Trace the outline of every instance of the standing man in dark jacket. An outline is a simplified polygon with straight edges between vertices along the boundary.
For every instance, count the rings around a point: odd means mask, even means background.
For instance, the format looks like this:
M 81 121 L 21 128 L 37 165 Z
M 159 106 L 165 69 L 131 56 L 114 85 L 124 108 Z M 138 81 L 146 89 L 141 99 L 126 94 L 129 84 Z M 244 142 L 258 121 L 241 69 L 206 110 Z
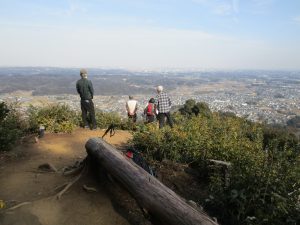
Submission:
M 94 91 L 93 86 L 91 81 L 87 79 L 87 70 L 85 69 L 81 69 L 80 72 L 81 79 L 77 81 L 76 86 L 77 91 L 80 96 L 81 100 L 81 104 L 82 118 L 84 128 L 90 128 L 89 124 L 87 119 L 88 113 L 92 123 L 92 129 L 96 129 L 97 128 L 95 116 L 94 104 L 92 100 L 93 99 Z

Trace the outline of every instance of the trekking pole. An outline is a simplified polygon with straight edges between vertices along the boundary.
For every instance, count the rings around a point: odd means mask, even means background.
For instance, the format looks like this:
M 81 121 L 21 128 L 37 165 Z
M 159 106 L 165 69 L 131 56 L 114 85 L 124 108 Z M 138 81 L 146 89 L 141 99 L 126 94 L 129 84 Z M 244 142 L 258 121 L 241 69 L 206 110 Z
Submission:
M 110 133 L 110 137 L 114 136 L 115 132 L 115 124 L 111 123 L 113 124 L 109 125 L 109 126 L 105 132 L 102 137 L 103 139 L 107 134 L 109 131 Z

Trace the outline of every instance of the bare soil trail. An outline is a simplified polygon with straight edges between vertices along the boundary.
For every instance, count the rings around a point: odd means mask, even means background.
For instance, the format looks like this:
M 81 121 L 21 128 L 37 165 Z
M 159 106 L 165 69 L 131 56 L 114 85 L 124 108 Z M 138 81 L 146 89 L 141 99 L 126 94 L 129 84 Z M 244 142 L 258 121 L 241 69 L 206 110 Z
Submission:
M 48 197 L 53 196 L 58 192 L 55 188 L 73 179 L 75 176 L 64 176 L 59 172 L 41 172 L 38 168 L 40 164 L 49 163 L 56 167 L 59 171 L 64 167 L 72 165 L 77 161 L 83 160 L 86 155 L 85 144 L 88 139 L 92 137 L 102 137 L 104 130 L 99 130 L 93 131 L 81 129 L 77 129 L 73 134 L 47 134 L 36 143 L 32 140 L 28 140 L 8 153 L 0 154 L 0 200 L 3 200 L 8 208 L 23 202 L 28 202 L 30 203 L 10 211 L 0 208 L 0 225 L 95 225 L 129 225 L 128 221 L 116 212 L 108 195 L 103 186 L 91 176 L 84 176 L 77 182 L 64 194 L 60 200 Z M 125 131 L 116 131 L 116 134 L 111 138 L 108 134 L 104 139 L 108 142 L 118 147 L 124 146 L 131 137 L 130 133 Z M 83 185 L 96 188 L 97 192 L 87 192 L 82 189 Z

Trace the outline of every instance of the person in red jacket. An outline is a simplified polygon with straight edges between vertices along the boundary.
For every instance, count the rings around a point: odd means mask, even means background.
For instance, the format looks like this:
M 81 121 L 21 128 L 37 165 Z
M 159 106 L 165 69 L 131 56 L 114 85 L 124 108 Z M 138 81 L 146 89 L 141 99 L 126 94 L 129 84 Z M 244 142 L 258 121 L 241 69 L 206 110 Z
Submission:
M 156 113 L 155 112 L 155 99 L 153 98 L 151 98 L 148 103 L 145 109 L 144 110 L 144 114 L 146 117 L 146 122 L 149 123 L 154 122 Z

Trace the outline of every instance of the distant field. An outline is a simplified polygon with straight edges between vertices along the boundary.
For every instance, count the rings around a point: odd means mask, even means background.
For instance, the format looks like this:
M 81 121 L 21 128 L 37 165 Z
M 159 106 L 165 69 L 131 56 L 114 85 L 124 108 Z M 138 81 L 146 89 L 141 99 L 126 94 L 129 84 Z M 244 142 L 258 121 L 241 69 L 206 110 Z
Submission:
M 269 82 L 281 82 L 286 85 L 290 80 L 292 84 L 300 83 L 300 72 L 264 71 L 213 71 L 207 72 L 203 71 L 183 72 L 133 72 L 122 70 L 113 70 L 89 69 L 89 77 L 93 82 L 96 95 L 108 95 L 151 94 L 155 91 L 154 88 L 158 85 L 163 85 L 169 92 L 176 93 L 189 94 L 220 91 L 246 91 L 249 85 L 266 84 Z M 73 68 L 15 68 L 0 68 L 0 94 L 9 93 L 20 91 L 31 92 L 34 96 L 41 95 L 76 94 L 75 86 L 76 82 L 79 78 L 79 69 Z
M 117 112 L 122 115 L 126 115 L 124 104 L 130 95 L 134 95 L 140 104 L 140 115 L 150 97 L 156 97 L 156 85 L 162 85 L 169 94 L 172 100 L 173 106 L 180 106 L 188 99 L 192 98 L 198 101 L 203 101 L 208 103 L 212 110 L 231 112 L 254 121 L 267 121 L 267 123 L 276 123 L 285 124 L 287 120 L 300 113 L 300 94 L 299 90 L 300 78 L 300 71 L 176 71 L 162 72 L 148 71 L 136 72 L 121 70 L 88 69 L 89 73 L 89 78 L 93 83 L 95 94 L 94 102 L 97 109 Z M 78 95 L 75 88 L 76 82 L 80 78 L 79 69 L 75 68 L 70 69 L 66 68 L 0 68 L 0 100 L 17 102 L 26 109 L 30 104 L 40 106 L 54 103 L 61 103 L 70 105 L 72 109 L 80 110 Z

